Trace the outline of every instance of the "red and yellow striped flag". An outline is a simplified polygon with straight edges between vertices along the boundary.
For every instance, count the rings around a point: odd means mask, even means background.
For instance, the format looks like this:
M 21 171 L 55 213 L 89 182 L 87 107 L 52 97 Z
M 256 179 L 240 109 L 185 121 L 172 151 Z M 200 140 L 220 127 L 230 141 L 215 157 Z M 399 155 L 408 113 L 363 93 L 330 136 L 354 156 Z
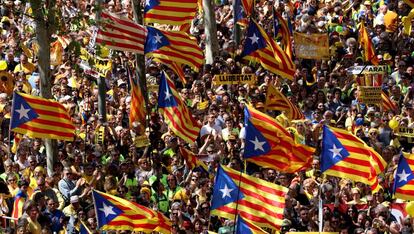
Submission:
M 145 24 L 152 23 L 173 25 L 177 25 L 190 24 L 194 18 L 197 11 L 198 5 L 198 0 L 182 0 L 178 1 L 174 0 L 147 0 L 144 10 L 144 18 Z
M 198 71 L 198 69 L 202 67 L 204 60 L 203 52 L 199 46 L 198 46 L 196 38 L 193 37 L 184 32 L 176 31 L 168 31 L 157 29 L 153 27 L 147 27 L 148 32 L 144 50 L 147 57 L 169 60 L 178 64 L 188 65 L 195 70 Z
M 211 209 L 211 214 L 233 220 L 237 214 L 245 220 L 254 224 L 262 228 L 268 228 L 276 231 L 280 230 L 283 218 L 283 213 L 285 206 L 285 199 L 288 189 L 282 186 L 274 184 L 240 172 L 225 166 L 220 165 L 218 168 L 214 185 Z
M 366 28 L 365 29 L 364 21 L 360 23 L 359 39 L 360 43 L 363 47 L 363 53 L 364 59 L 366 62 L 370 62 L 374 65 L 378 65 L 379 63 L 379 61 L 375 53 L 375 50 L 373 44 L 369 35 Z
M 383 90 L 381 94 L 382 100 L 382 104 L 384 112 L 385 111 L 389 111 L 390 110 L 395 111 L 399 108 L 398 107 L 390 98 Z
M 183 147 L 180 147 L 180 153 L 181 155 L 184 159 L 188 168 L 191 170 L 193 170 L 197 167 L 201 167 L 202 168 L 208 173 L 208 168 L 206 164 L 202 161 L 198 159 L 197 158 L 194 154 L 194 153 L 188 150 Z
M 170 69 L 178 76 L 183 83 L 183 84 L 187 84 L 187 80 L 185 76 L 184 72 L 181 65 L 171 60 L 159 58 L 155 58 L 154 61 L 156 61 L 167 66 Z
M 129 118 L 130 128 L 134 122 L 138 122 L 142 124 L 143 125 L 145 125 L 146 109 L 144 97 L 140 86 L 139 85 L 138 79 L 134 78 L 133 74 L 129 67 L 127 69 L 128 71 L 129 79 L 131 87 L 131 98 L 130 109 Z
M 347 178 L 370 185 L 373 192 L 379 191 L 380 187 L 377 175 L 384 171 L 386 163 L 383 159 L 375 150 L 368 146 L 361 140 L 347 131 L 342 129 L 324 126 L 322 143 L 321 166 L 321 172 L 325 174 L 342 178 Z
M 414 201 L 414 172 L 413 174 L 414 168 L 414 154 L 410 154 L 402 153 L 396 170 L 394 181 L 393 192 L 395 195 L 395 197 L 409 201 Z
M 304 119 L 305 117 L 301 110 L 288 99 L 278 90 L 274 87 L 275 86 L 270 85 L 267 90 L 267 94 L 266 98 L 265 107 L 266 109 L 273 110 L 285 111 L 287 117 L 291 120 L 293 120 Z
M 163 115 L 165 120 L 169 127 L 174 133 L 185 141 L 190 144 L 194 143 L 198 136 L 201 128 L 199 124 L 194 118 L 187 107 L 183 102 L 176 89 L 174 84 L 167 76 L 163 71 L 161 77 L 159 89 L 158 103 L 159 111 Z
M 13 105 L 11 123 L 11 130 L 14 132 L 26 135 L 32 138 L 45 138 L 69 141 L 73 141 L 75 128 L 67 111 L 63 105 L 55 101 L 15 92 L 13 99 Z
M 95 211 L 98 223 L 98 228 L 101 230 L 118 230 L 141 231 L 147 233 L 151 233 L 152 231 L 156 231 L 167 234 L 171 232 L 171 222 L 164 215 L 149 208 L 112 195 L 93 190 L 92 194 L 95 207 Z
M 296 143 L 289 132 L 274 119 L 248 105 L 245 108 L 245 129 L 246 133 L 245 148 L 243 157 L 249 161 L 266 168 L 273 168 L 279 171 L 290 173 L 297 172 L 310 167 L 311 166 L 312 156 L 316 149 L 300 144 Z
M 278 32 L 281 38 L 281 44 L 283 45 L 284 49 L 284 50 L 289 57 L 291 59 L 292 59 L 293 53 L 292 38 L 291 40 L 292 35 L 291 35 L 287 21 L 275 10 L 273 10 L 274 14 L 274 16 L 273 16 L 280 26 Z
M 246 59 L 253 62 L 259 62 L 263 68 L 264 68 L 275 74 L 279 75 L 284 78 L 292 80 L 294 76 L 295 72 L 295 65 L 291 59 L 286 52 L 281 49 L 274 40 L 270 39 L 264 29 L 257 24 L 254 20 L 250 20 L 246 38 L 245 40 L 244 49 L 241 56 Z

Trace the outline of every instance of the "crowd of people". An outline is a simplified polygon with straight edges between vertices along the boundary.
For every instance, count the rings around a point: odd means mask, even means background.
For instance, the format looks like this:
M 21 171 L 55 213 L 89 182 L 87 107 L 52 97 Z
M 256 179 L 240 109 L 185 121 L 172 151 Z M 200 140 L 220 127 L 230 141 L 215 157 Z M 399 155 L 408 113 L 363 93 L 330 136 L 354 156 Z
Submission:
M 232 0 L 216 0 L 214 7 L 219 45 L 219 51 L 212 64 L 206 64 L 197 72 L 187 67 L 183 70 L 188 83 L 184 83 L 169 68 L 146 58 L 146 78 L 149 85 L 155 86 L 163 69 L 173 79 L 181 97 L 202 127 L 197 141 L 189 145 L 170 130 L 157 110 L 157 89 L 148 89 L 148 117 L 146 122 L 130 124 L 128 119 L 131 101 L 127 71 L 133 67 L 135 57 L 129 52 L 113 51 L 108 55 L 113 65 L 106 78 L 106 121 L 98 112 L 98 89 L 95 78 L 82 69 L 78 47 L 86 48 L 92 35 L 92 21 L 95 17 L 95 0 L 56 0 L 61 30 L 68 44 L 63 53 L 63 64 L 52 66 L 52 93 L 54 98 L 66 107 L 77 129 L 74 142 L 59 141 L 57 145 L 58 154 L 52 173 L 47 173 L 45 141 L 9 133 L 11 104 L 13 90 L 40 96 L 40 80 L 38 75 L 35 28 L 29 1 L 23 0 L 1 2 L 0 68 L 1 158 L 0 213 L 4 233 L 78 233 L 82 221 L 93 233 L 99 233 L 91 195 L 93 189 L 133 201 L 164 213 L 172 222 L 172 233 L 206 233 L 210 231 L 221 233 L 233 233 L 234 221 L 209 215 L 215 168 L 221 164 L 257 177 L 289 188 L 281 232 L 296 231 L 318 231 L 318 200 L 323 199 L 323 231 L 345 234 L 414 233 L 413 222 L 410 217 L 395 218 L 391 213 L 391 205 L 396 202 L 391 193 L 395 169 L 402 151 L 412 152 L 411 139 L 398 136 L 396 127 L 390 128 L 389 122 L 396 119 L 401 127 L 413 128 L 414 32 L 411 28 L 410 6 L 401 0 L 348 0 L 344 1 L 332 0 L 256 0 L 254 8 L 254 18 L 272 36 L 273 9 L 292 21 L 293 31 L 308 33 L 324 33 L 329 35 L 330 60 L 293 59 L 297 69 L 293 80 L 284 79 L 242 59 L 243 41 L 239 46 L 233 38 L 234 26 Z M 272 85 L 281 90 L 306 115 L 304 120 L 287 121 L 279 111 L 267 111 L 285 126 L 295 129 L 299 142 L 317 148 L 310 169 L 292 175 L 267 168 L 261 168 L 243 160 L 243 107 L 247 102 L 264 111 L 267 88 Z M 320 129 L 325 124 L 346 129 L 355 134 L 376 150 L 388 164 L 385 170 L 379 177 L 381 188 L 379 192 L 372 194 L 368 185 L 321 174 L 320 168 Z M 398 108 L 386 111 L 379 105 L 366 105 L 359 100 L 356 77 L 346 72 L 349 66 L 371 64 L 364 60 L 359 43 L 358 26 L 361 22 L 365 24 L 373 43 L 379 63 L 387 67 L 381 86 Z M 216 86 L 212 81 L 216 74 L 256 73 L 257 81 L 254 85 L 232 85 Z M 186 147 L 207 163 L 210 172 L 188 169 L 179 151 L 178 147 Z M 103 8 L 112 13 L 133 17 L 131 0 L 106 0 Z M 205 48 L 204 18 L 199 12 L 192 23 L 190 33 L 197 38 L 201 48 Z M 13 207 L 16 199 L 23 199 L 22 215 L 15 219 L 11 218 L 18 208 Z M 128 231 L 106 231 L 106 233 L 132 233 Z M 150 140 L 146 145 L 142 135 Z

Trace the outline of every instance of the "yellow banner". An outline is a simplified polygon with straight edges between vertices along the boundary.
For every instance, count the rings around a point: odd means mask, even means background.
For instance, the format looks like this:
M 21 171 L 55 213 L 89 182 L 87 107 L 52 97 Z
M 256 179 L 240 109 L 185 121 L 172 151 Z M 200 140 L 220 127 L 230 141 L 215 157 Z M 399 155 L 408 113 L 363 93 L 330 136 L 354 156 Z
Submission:
M 287 234 L 338 234 L 338 232 L 287 232 Z
M 381 104 L 382 102 L 381 91 L 381 87 L 375 87 L 361 86 L 359 87 L 360 91 L 360 97 L 359 95 L 361 102 L 362 102 L 369 105 L 370 104 Z
M 136 147 L 144 147 L 150 145 L 150 142 L 147 136 L 143 135 L 141 136 L 139 136 L 135 137 L 134 142 Z
M 256 78 L 254 74 L 222 74 L 218 75 L 215 75 L 212 80 L 214 85 L 222 85 L 231 84 L 229 85 L 236 84 L 253 84 L 256 82 Z
M 105 77 L 106 77 L 107 73 L 111 71 L 112 67 L 112 61 L 109 59 L 104 59 L 98 58 L 89 53 L 85 48 L 81 48 L 81 54 L 80 58 L 85 61 L 89 62 L 91 59 L 93 62 L 93 68 L 92 70 L 96 71 L 100 76 Z
M 307 34 L 294 32 L 294 40 L 296 57 L 300 58 L 309 59 L 329 59 L 330 55 L 329 54 L 329 42 L 327 34 Z

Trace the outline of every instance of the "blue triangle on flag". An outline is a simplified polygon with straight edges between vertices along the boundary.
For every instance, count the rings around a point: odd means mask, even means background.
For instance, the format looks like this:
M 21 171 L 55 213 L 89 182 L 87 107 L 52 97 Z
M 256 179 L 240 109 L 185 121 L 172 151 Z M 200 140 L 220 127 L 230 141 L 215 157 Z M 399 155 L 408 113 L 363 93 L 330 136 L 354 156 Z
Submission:
M 146 0 L 145 2 L 144 13 L 145 13 L 152 9 L 160 4 L 159 0 Z
M 252 233 L 251 229 L 242 217 L 238 215 L 237 219 L 236 230 L 236 234 L 253 234 L 253 231 Z
M 167 37 L 159 30 L 155 28 L 151 27 L 147 27 L 148 33 L 147 31 L 147 36 L 144 51 L 145 49 L 145 53 L 149 53 L 157 50 L 161 48 L 162 47 L 171 45 Z
M 237 184 L 233 180 L 224 170 L 220 164 L 217 171 L 215 183 L 213 191 L 213 196 L 211 209 L 213 210 L 230 203 L 235 202 L 239 200 L 244 198 L 243 194 L 240 190 Z
M 241 0 L 234 0 L 236 1 L 235 6 L 236 7 L 235 10 L 235 22 L 237 22 L 246 17 L 245 15 L 246 15 L 244 11 L 244 9 L 241 3 Z
M 95 204 L 95 207 L 97 214 L 96 213 L 99 228 L 107 224 L 117 217 L 123 213 L 124 212 L 106 198 L 105 198 L 100 194 L 95 191 L 93 191 L 93 196 Z
M 403 154 L 401 154 L 397 169 L 396 171 L 394 185 L 394 193 L 396 189 L 401 187 L 408 183 L 409 182 L 414 179 L 414 175 L 409 165 L 409 164 Z
M 350 155 L 349 153 L 343 145 L 329 128 L 325 125 L 323 128 L 323 134 L 321 160 L 321 172 L 323 172 L 327 170 L 333 166 L 337 163 L 343 160 Z
M 167 79 L 164 72 L 162 72 L 161 75 L 160 83 L 159 88 L 158 105 L 160 108 L 173 107 L 178 105 L 174 95 L 173 94 L 170 87 L 169 87 Z
M 249 55 L 257 50 L 263 49 L 263 48 L 267 47 L 266 41 L 260 31 L 256 23 L 252 20 L 250 20 L 244 46 L 244 49 L 241 55 L 243 57 Z
M 244 109 L 245 121 L 245 131 L 246 135 L 245 142 L 245 147 L 243 156 L 245 159 L 265 154 L 269 152 L 271 148 L 270 144 L 260 131 L 251 123 L 250 118 L 250 114 L 247 108 Z
M 18 127 L 23 124 L 39 117 L 39 116 L 35 111 L 27 102 L 24 98 L 24 97 L 18 94 L 19 93 L 14 93 L 13 105 L 12 116 L 11 129 Z

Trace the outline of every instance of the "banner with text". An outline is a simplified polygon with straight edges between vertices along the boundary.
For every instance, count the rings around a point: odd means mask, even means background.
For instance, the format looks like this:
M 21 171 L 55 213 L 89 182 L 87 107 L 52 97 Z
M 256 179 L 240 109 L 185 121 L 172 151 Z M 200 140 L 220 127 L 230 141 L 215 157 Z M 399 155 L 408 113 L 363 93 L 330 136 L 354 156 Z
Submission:
M 330 56 L 329 51 L 329 43 L 328 34 L 311 34 L 299 33 L 295 32 L 294 37 L 295 49 L 296 57 L 300 58 L 309 59 L 329 59 Z
M 382 102 L 381 91 L 381 87 L 375 87 L 361 86 L 359 87 L 360 91 L 360 97 L 359 95 L 361 102 L 362 102 L 368 105 L 371 104 L 381 104 Z
M 222 74 L 218 75 L 215 75 L 213 78 L 213 84 L 216 85 L 238 84 L 253 84 L 256 82 L 256 78 L 254 74 Z

